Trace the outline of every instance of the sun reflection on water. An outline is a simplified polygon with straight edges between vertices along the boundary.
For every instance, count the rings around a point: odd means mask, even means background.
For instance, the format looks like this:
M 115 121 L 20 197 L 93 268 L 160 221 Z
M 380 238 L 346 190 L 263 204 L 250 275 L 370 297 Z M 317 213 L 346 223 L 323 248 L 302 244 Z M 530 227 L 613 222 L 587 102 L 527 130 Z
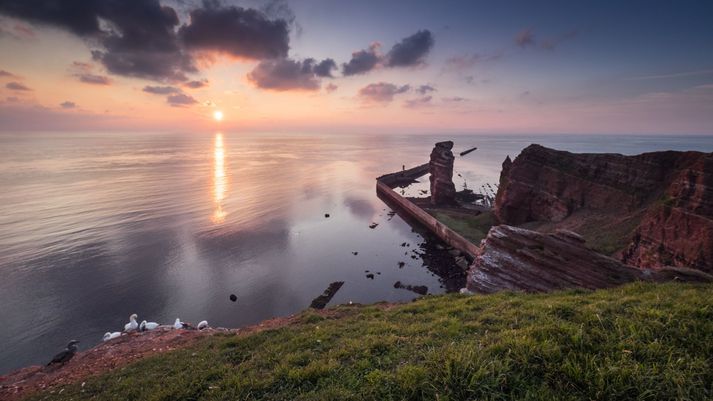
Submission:
M 225 161 L 224 163 L 225 154 L 222 133 L 215 133 L 214 150 L 214 163 L 213 186 L 215 209 L 211 220 L 216 223 L 221 223 L 224 221 L 227 214 L 223 208 L 223 201 L 225 197 L 225 193 L 227 188 L 227 181 L 225 171 Z

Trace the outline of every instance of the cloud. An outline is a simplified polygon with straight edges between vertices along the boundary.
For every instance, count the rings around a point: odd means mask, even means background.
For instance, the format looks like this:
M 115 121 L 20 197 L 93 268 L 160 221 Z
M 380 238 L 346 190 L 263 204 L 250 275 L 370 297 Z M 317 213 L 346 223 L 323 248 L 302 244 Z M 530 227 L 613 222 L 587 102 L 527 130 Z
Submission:
M 463 72 L 471 69 L 477 65 L 477 64 L 494 61 L 501 59 L 503 55 L 502 51 L 490 54 L 481 54 L 477 53 L 456 55 L 446 59 L 444 70 L 458 72 Z
M 421 97 L 419 98 L 406 100 L 404 103 L 404 107 L 409 108 L 418 108 L 431 105 L 432 97 L 433 96 L 427 96 Z
M 420 65 L 424 63 L 424 60 L 434 45 L 434 39 L 432 33 L 428 30 L 420 30 L 414 34 L 403 39 L 392 47 L 386 56 L 386 65 L 390 67 L 407 67 Z
M 526 28 L 519 32 L 515 37 L 515 42 L 520 48 L 525 48 L 529 46 L 533 46 L 536 44 L 535 40 L 535 36 L 532 28 Z
M 324 77 L 333 78 L 332 70 L 337 69 L 336 63 L 332 58 L 327 58 L 314 66 L 313 70 L 315 74 L 320 77 Z
M 190 11 L 190 22 L 181 26 L 175 8 L 162 5 L 159 0 L 124 1 L 108 0 L 85 0 L 80 5 L 75 1 L 48 1 L 5 0 L 0 3 L 0 13 L 34 23 L 54 26 L 70 31 L 93 45 L 92 58 L 103 65 L 110 74 L 134 77 L 163 82 L 188 82 L 188 75 L 199 72 L 190 50 L 221 52 L 248 59 L 260 59 L 286 56 L 289 48 L 288 21 L 281 19 L 270 20 L 263 11 L 238 7 L 222 7 L 218 1 L 204 1 L 201 6 Z M 284 7 L 273 7 L 275 12 L 284 12 Z M 173 4 L 186 4 L 182 1 Z
M 370 84 L 360 89 L 358 95 L 361 100 L 365 102 L 378 103 L 388 103 L 392 101 L 395 95 L 404 93 L 410 90 L 410 86 L 406 85 L 398 86 L 392 83 L 381 82 Z
M 111 81 L 109 77 L 90 73 L 80 73 L 75 75 L 81 82 L 90 84 L 101 85 L 110 85 Z
M 81 62 L 79 61 L 74 61 L 70 66 L 69 70 L 72 75 L 77 78 L 80 82 L 97 85 L 107 85 L 111 84 L 110 78 L 106 76 L 94 73 L 95 67 L 92 63 Z
M 164 95 L 180 93 L 182 91 L 178 88 L 170 86 L 145 86 L 142 91 L 153 94 Z
M 288 22 L 283 19 L 270 20 L 265 13 L 258 10 L 232 6 L 226 7 L 220 7 L 217 2 L 204 2 L 204 8 L 196 9 L 190 12 L 191 24 L 182 26 L 179 30 L 179 35 L 187 48 L 192 49 L 216 51 L 247 59 L 259 59 L 286 57 L 289 49 L 289 35 Z
M 34 31 L 28 26 L 24 24 L 15 22 L 7 21 L 1 18 L 0 19 L 0 37 L 9 37 L 16 40 L 30 40 L 35 39 L 36 36 Z
M 326 85 L 325 90 L 327 93 L 331 93 L 337 90 L 338 88 L 338 86 L 332 83 L 328 83 L 330 84 Z
M 9 72 L 4 70 L 0 70 L 0 77 L 18 78 L 18 76 Z
M 420 85 L 419 87 L 415 89 L 418 94 L 424 95 L 430 92 L 434 92 L 438 90 L 436 88 L 432 86 L 427 84 L 428 85 Z
M 64 109 L 72 109 L 76 107 L 76 103 L 70 101 L 67 101 L 60 103 L 60 107 Z
M 166 98 L 168 103 L 172 106 L 176 107 L 180 107 L 192 105 L 199 102 L 191 96 L 183 93 L 171 95 Z
M 13 81 L 6 84 L 5 87 L 8 89 L 18 91 L 30 91 L 32 90 L 28 87 L 20 83 L 16 82 Z
M 468 101 L 468 99 L 462 97 L 456 96 L 452 97 L 446 97 L 442 98 L 442 101 L 448 103 L 459 103 Z
M 571 30 L 555 36 L 538 41 L 537 40 L 533 28 L 526 28 L 519 32 L 515 37 L 515 42 L 519 47 L 524 48 L 532 46 L 537 46 L 543 49 L 550 50 L 555 50 L 562 42 L 573 39 L 578 35 L 579 31 L 576 29 Z
M 343 75 L 348 76 L 366 73 L 367 72 L 375 68 L 381 60 L 382 56 L 378 52 L 380 48 L 381 44 L 377 42 L 374 42 L 366 49 L 355 52 L 353 52 L 350 61 L 342 64 L 342 71 Z
M 713 75 L 713 69 L 708 69 L 704 70 L 688 71 L 665 74 L 651 75 L 637 76 L 626 79 L 627 80 L 650 80 L 665 79 L 686 77 L 697 76 L 702 76 Z
M 207 86 L 209 82 L 208 81 L 207 79 L 203 79 L 201 80 L 196 80 L 185 83 L 184 86 L 192 89 L 196 89 L 201 88 Z
M 331 59 L 327 59 L 319 63 L 310 58 L 302 61 L 286 58 L 271 60 L 265 60 L 261 62 L 248 74 L 248 79 L 258 88 L 280 91 L 293 90 L 316 90 L 320 88 L 320 78 L 325 75 L 319 75 L 317 72 L 324 73 L 323 64 L 330 64 Z

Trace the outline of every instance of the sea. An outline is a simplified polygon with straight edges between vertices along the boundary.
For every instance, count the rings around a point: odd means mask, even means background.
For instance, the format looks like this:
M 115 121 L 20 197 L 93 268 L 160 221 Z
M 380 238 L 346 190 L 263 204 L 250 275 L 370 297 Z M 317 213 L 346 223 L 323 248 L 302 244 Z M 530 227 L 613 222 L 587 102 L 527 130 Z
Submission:
M 444 140 L 455 141 L 455 186 L 491 195 L 495 190 L 504 158 L 517 156 L 522 149 L 532 143 L 575 152 L 608 152 L 630 154 L 661 150 L 713 151 L 713 136 L 512 135 L 374 135 L 205 132 L 181 133 L 5 133 L 0 135 L 0 374 L 32 364 L 44 364 L 71 339 L 80 340 L 80 350 L 99 344 L 104 332 L 121 330 L 132 312 L 147 320 L 170 325 L 176 318 L 193 323 L 206 319 L 212 327 L 240 327 L 302 311 L 334 281 L 345 282 L 328 305 L 349 303 L 404 302 L 421 296 L 394 284 L 427 286 L 429 295 L 459 290 L 465 277 L 442 267 L 453 263 L 447 256 L 428 254 L 435 240 L 397 216 L 376 196 L 375 177 L 427 162 L 434 143 Z M 407 196 L 429 189 L 427 176 L 419 183 L 402 191 Z M 479 149 L 461 158 L 457 153 L 472 147 Z

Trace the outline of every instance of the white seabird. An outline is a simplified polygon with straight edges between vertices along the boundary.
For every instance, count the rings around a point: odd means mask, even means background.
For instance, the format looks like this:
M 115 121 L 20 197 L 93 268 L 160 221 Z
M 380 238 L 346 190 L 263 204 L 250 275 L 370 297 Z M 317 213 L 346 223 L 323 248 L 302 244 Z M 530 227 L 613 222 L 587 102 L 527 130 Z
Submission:
M 174 325 L 173 324 L 174 329 L 182 329 L 184 326 L 185 325 L 181 322 L 180 318 L 176 318 Z
M 199 322 L 197 326 L 195 327 L 199 330 L 202 330 L 209 327 L 208 324 L 207 320 L 202 320 L 204 321 Z
M 132 331 L 137 329 L 138 328 L 138 324 L 136 320 L 138 316 L 136 315 L 138 314 L 133 314 L 129 317 L 130 321 L 129 323 L 125 324 L 124 331 Z
M 148 322 L 145 320 L 143 320 L 140 325 L 139 327 L 139 331 L 153 330 L 159 327 L 159 324 L 155 322 Z
M 123 334 L 120 332 L 106 332 L 103 337 L 103 341 L 108 341 L 119 337 Z

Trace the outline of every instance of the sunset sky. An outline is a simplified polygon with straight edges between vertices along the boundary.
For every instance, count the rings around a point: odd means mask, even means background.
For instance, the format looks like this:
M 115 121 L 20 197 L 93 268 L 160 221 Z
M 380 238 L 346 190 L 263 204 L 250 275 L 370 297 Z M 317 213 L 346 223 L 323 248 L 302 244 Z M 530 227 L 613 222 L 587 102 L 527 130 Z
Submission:
M 233 131 L 387 133 L 562 133 L 713 134 L 713 1 L 500 1 L 339 1 L 317 0 L 274 1 L 108 0 L 0 0 L 0 130 L 177 131 Z M 225 115 L 220 123 L 212 117 L 217 109 Z

